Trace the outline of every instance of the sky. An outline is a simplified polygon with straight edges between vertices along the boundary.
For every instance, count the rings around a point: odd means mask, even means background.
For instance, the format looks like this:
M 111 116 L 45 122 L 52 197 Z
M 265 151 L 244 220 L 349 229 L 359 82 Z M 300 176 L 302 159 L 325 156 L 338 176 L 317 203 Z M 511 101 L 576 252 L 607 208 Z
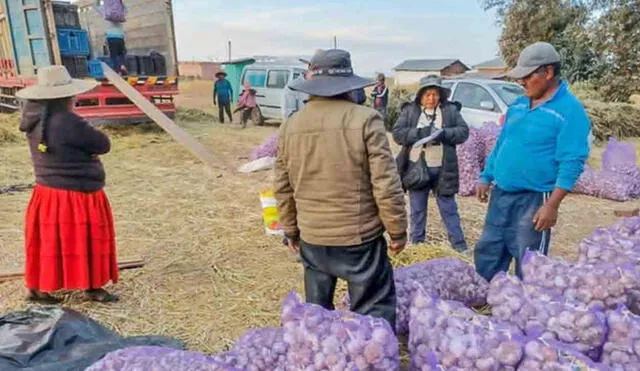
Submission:
M 392 73 L 392 69 L 406 59 L 423 58 L 456 58 L 470 66 L 496 57 L 498 50 L 497 42 L 500 29 L 496 24 L 493 12 L 483 12 L 478 0 L 345 0 L 341 1 L 331 0 L 274 0 L 232 1 L 208 0 L 173 0 L 178 56 L 180 60 L 227 60 L 227 41 L 232 41 L 232 59 L 257 55 L 311 55 L 316 49 L 333 47 L 333 36 L 337 37 L 338 48 L 349 50 L 356 73 L 369 76 L 377 72 Z

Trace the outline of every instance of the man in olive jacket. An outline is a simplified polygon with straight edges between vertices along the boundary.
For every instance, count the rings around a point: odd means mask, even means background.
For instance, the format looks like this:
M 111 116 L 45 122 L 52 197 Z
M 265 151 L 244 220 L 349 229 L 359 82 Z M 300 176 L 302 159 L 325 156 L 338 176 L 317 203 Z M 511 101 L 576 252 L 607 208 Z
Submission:
M 387 255 L 387 242 L 383 234 L 387 231 L 391 240 L 390 250 L 398 253 L 405 247 L 407 223 L 404 198 L 400 180 L 386 134 L 382 117 L 373 109 L 355 104 L 350 98 L 350 92 L 371 85 L 370 81 L 353 75 L 349 52 L 335 49 L 322 52 L 312 58 L 309 79 L 292 81 L 290 88 L 311 95 L 303 109 L 293 114 L 281 127 L 278 154 L 275 167 L 275 192 L 281 219 L 290 248 L 295 253 L 299 252 L 305 269 L 304 277 L 306 300 L 332 310 L 337 277 L 348 281 L 352 310 L 359 313 L 384 318 L 395 328 L 395 291 L 392 268 Z

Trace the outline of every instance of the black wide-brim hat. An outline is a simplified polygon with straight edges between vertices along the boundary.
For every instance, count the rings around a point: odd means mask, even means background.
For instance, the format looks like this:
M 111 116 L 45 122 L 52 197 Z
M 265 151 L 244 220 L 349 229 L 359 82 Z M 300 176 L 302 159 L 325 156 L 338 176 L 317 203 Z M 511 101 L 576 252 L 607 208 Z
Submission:
M 310 60 L 309 79 L 297 79 L 290 83 L 289 88 L 293 90 L 302 92 L 313 96 L 326 97 L 341 95 L 348 92 L 374 85 L 375 81 L 358 76 L 354 74 L 351 62 L 350 54 L 346 51 L 338 49 L 333 49 L 319 52 Z

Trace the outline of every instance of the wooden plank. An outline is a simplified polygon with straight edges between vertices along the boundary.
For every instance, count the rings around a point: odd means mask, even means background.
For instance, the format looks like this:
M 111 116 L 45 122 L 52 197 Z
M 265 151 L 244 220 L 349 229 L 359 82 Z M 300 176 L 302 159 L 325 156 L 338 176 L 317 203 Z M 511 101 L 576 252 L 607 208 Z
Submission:
M 130 85 L 123 78 L 104 63 L 101 63 L 105 76 L 109 81 L 112 84 L 126 96 L 148 116 L 180 143 L 186 147 L 198 158 L 206 165 L 213 169 L 218 169 L 222 168 L 220 161 L 215 159 L 212 153 L 194 138 L 177 125 L 152 103 Z
M 633 210 L 616 210 L 613 214 L 617 217 L 636 217 L 640 216 L 640 209 L 637 209 Z
M 49 43 L 50 46 L 54 64 L 57 65 L 62 65 L 61 55 L 55 22 L 55 20 L 52 3 L 51 1 L 44 1 L 43 5 L 45 8 L 45 13 L 46 17 L 44 18 L 45 24 L 48 29 Z
M 140 259 L 136 259 L 119 262 L 118 266 L 119 270 L 136 269 L 144 266 L 145 262 Z M 0 273 L 0 283 L 6 282 L 14 280 L 21 279 L 24 275 L 23 271 L 16 271 L 14 272 Z

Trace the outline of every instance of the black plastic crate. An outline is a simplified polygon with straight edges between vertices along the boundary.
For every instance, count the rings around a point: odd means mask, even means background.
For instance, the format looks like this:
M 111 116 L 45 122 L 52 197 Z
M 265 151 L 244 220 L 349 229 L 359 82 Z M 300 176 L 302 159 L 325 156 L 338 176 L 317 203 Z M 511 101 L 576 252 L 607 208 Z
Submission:
M 139 75 L 138 58 L 134 55 L 126 55 L 125 60 L 125 64 L 127 71 L 128 75 L 133 76 Z
M 165 57 L 161 54 L 156 52 L 152 52 L 150 55 L 153 65 L 153 74 L 157 76 L 165 76 L 167 73 L 166 62 Z
M 151 56 L 147 55 L 137 56 L 138 60 L 138 74 L 141 76 L 153 76 L 154 74 L 154 65 Z
M 64 28 L 79 29 L 81 28 L 78 11 L 78 6 L 66 3 L 57 2 L 53 2 L 52 4 L 54 16 L 54 21 L 57 28 Z
M 70 75 L 74 78 L 84 78 L 88 76 L 89 72 L 88 61 L 86 56 L 62 56 L 62 63 L 67 69 Z

